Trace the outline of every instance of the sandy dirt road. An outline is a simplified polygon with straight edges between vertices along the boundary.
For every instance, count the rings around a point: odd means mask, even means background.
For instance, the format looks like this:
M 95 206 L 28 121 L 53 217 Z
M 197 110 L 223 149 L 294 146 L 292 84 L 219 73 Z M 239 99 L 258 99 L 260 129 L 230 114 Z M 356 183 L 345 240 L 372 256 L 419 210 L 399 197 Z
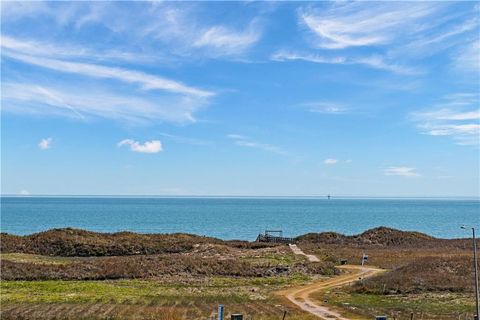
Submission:
M 321 319 L 330 320 L 336 319 L 339 320 L 353 320 L 359 318 L 352 318 L 343 316 L 337 311 L 331 309 L 328 305 L 324 305 L 319 302 L 314 302 L 310 297 L 311 294 L 319 291 L 343 286 L 359 280 L 361 278 L 365 279 L 380 273 L 385 270 L 368 266 L 346 265 L 337 267 L 347 272 L 343 274 L 329 279 L 319 281 L 302 287 L 292 288 L 279 293 L 303 310 L 315 315 Z

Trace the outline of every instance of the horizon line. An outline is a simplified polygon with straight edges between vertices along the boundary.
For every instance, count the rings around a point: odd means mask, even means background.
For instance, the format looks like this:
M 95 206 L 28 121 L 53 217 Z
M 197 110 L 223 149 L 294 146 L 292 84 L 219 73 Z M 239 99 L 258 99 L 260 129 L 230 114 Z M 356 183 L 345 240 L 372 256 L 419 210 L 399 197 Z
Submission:
M 24 197 L 39 198 L 43 197 L 48 198 L 48 197 L 97 198 L 311 198 L 340 199 L 356 198 L 373 199 L 473 199 L 480 200 L 480 196 L 438 195 L 410 196 L 378 195 L 334 195 L 330 194 L 320 195 L 199 195 L 191 194 L 182 195 L 148 194 L 144 195 L 126 194 L 0 194 L 0 197 Z

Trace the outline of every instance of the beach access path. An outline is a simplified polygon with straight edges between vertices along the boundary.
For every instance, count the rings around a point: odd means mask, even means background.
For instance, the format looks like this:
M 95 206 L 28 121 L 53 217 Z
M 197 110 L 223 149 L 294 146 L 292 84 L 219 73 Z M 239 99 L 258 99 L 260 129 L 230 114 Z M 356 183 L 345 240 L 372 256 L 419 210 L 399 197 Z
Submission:
M 301 255 L 305 256 L 308 260 L 308 261 L 313 262 L 319 262 L 320 260 L 314 255 L 310 255 L 306 254 L 295 244 L 289 244 L 290 249 L 291 249 L 294 254 Z
M 335 310 L 331 307 L 318 301 L 313 301 L 310 296 L 316 292 L 329 289 L 348 285 L 359 280 L 374 276 L 384 271 L 385 270 L 370 266 L 348 265 L 338 266 L 338 268 L 345 272 L 341 275 L 326 279 L 321 280 L 305 286 L 288 289 L 279 293 L 301 309 L 314 315 L 321 319 L 328 320 L 350 320 L 359 319 L 342 315 L 339 311 Z M 318 257 L 311 255 L 307 255 L 299 248 L 295 245 L 290 245 L 290 247 L 295 254 L 305 255 L 309 261 L 319 261 Z

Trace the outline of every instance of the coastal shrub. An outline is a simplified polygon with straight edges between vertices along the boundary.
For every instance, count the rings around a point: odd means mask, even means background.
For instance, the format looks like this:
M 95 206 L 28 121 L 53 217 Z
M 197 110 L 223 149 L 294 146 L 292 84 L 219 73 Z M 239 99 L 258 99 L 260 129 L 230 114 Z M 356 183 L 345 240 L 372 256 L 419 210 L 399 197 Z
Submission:
M 465 240 L 459 239 L 459 241 L 451 242 L 453 241 L 442 239 L 438 239 L 428 235 L 419 232 L 407 231 L 403 231 L 385 227 L 378 227 L 366 231 L 357 235 L 347 236 L 333 232 L 311 233 L 300 236 L 295 239 L 299 242 L 304 243 L 331 244 L 339 245 L 360 246 L 400 247 L 404 247 L 419 246 L 426 247 L 430 246 L 435 247 L 440 243 L 454 244 L 457 246 L 465 246 Z
M 19 236 L 2 233 L 0 237 L 0 253 L 26 253 L 44 255 L 72 257 L 76 256 L 80 257 L 142 255 L 190 252 L 197 244 L 223 244 L 232 248 L 249 249 L 259 249 L 275 246 L 270 244 L 241 241 L 224 241 L 213 238 L 180 233 L 174 234 L 141 234 L 129 232 L 107 233 L 100 233 L 69 228 L 56 229 L 25 236 Z
M 152 255 L 104 257 L 75 260 L 66 264 L 40 264 L 29 262 L 18 262 L 7 260 L 2 260 L 1 269 L 1 280 L 92 280 L 157 278 L 167 276 L 189 276 L 198 277 L 219 276 L 242 277 L 257 277 L 285 275 L 295 272 L 300 272 L 308 274 L 332 274 L 334 268 L 333 264 L 300 262 L 291 266 L 287 265 L 257 265 L 250 262 L 237 259 L 227 259 L 216 257 L 201 258 L 197 256 L 192 256 L 180 254 L 170 254 L 166 255 Z
M 3 233 L 1 236 L 1 244 L 0 249 L 1 253 L 14 252 L 59 256 L 78 256 L 82 257 L 95 256 L 113 256 L 128 255 L 151 254 L 174 253 L 186 252 L 192 249 L 195 244 L 207 242 L 216 243 L 221 241 L 216 239 L 184 234 L 139 234 L 127 232 L 111 233 L 99 233 L 75 229 L 67 228 L 65 229 L 55 229 L 26 236 L 16 236 Z
M 446 256 L 444 257 L 424 257 L 383 274 L 356 284 L 352 289 L 354 292 L 361 293 L 386 294 L 395 294 L 416 293 L 434 291 L 441 291 L 460 292 L 472 290 L 473 269 L 471 261 L 467 256 L 462 256 L 454 257 Z

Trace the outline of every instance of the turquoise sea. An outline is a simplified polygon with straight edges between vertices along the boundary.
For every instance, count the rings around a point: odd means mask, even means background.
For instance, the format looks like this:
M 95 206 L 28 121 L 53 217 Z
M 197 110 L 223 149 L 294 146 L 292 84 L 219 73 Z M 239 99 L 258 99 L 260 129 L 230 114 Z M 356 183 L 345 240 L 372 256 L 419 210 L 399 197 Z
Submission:
M 170 233 L 183 232 L 216 237 L 224 239 L 237 239 L 254 240 L 258 234 L 266 229 L 282 229 L 285 236 L 295 236 L 310 232 L 334 231 L 347 234 L 356 234 L 376 226 L 386 226 L 400 229 L 424 232 L 437 237 L 452 238 L 470 236 L 459 228 L 464 224 L 480 227 L 480 201 L 472 199 L 378 199 L 356 198 L 275 198 L 212 198 L 204 197 L 190 198 L 178 197 L 174 198 L 154 197 L 1 197 L 1 231 L 21 235 L 38 232 L 53 228 L 71 227 L 104 232 L 112 232 L 125 230 L 144 233 Z

